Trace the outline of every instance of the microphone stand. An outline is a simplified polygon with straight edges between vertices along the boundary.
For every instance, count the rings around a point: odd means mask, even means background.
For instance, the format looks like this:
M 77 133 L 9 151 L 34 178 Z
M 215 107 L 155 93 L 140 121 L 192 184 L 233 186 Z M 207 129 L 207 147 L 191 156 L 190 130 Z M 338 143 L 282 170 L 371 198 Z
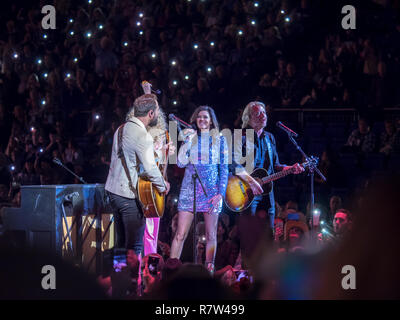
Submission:
M 311 188 L 311 195 L 310 193 L 311 199 L 310 203 L 311 221 L 311 239 L 314 240 L 314 230 L 313 232 L 314 226 L 314 207 L 315 203 L 314 188 L 314 172 L 316 172 L 325 182 L 326 180 L 325 176 L 320 172 L 320 171 L 317 167 L 319 161 L 317 157 L 311 156 L 312 157 L 307 156 L 300 146 L 298 144 L 291 133 L 288 132 L 288 137 L 290 141 L 294 144 L 296 148 L 302 155 L 308 163 L 309 174 L 311 179 L 310 190 Z
M 193 225 L 193 263 L 196 263 L 197 259 L 197 252 L 196 237 L 197 234 L 196 229 L 197 221 L 196 192 L 196 180 L 198 180 L 205 195 L 207 198 L 207 193 L 201 178 L 200 177 L 198 173 L 197 166 L 194 164 L 190 162 L 190 156 L 189 158 L 189 162 L 193 167 L 195 172 L 192 176 L 192 180 L 194 192 L 193 203 L 194 224 Z M 178 131 L 181 132 L 181 127 L 179 122 L 177 122 Z
M 54 158 L 53 161 L 53 162 L 62 167 L 71 174 L 78 179 L 81 183 L 86 184 L 88 183 L 83 179 L 84 178 L 78 176 L 63 164 L 58 158 Z

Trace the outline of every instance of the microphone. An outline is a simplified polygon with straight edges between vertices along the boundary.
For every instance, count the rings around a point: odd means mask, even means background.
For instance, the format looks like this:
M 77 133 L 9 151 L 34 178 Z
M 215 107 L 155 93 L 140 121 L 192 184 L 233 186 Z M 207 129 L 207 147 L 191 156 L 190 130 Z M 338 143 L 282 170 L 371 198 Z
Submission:
M 276 126 L 283 130 L 290 135 L 294 136 L 295 137 L 299 136 L 298 135 L 298 134 L 289 128 L 285 126 L 282 122 L 278 121 L 276 124 Z
M 149 86 L 150 90 L 150 92 L 152 92 L 158 95 L 161 94 L 161 90 L 157 89 L 156 90 L 152 89 L 152 85 L 147 81 L 143 80 L 145 81 L 142 81 L 142 87 L 144 90 L 146 94 L 146 91 L 144 86 Z
M 188 128 L 193 129 L 192 125 L 189 124 L 177 117 L 173 114 L 169 114 L 169 118 L 171 121 L 175 121 L 179 124 L 185 127 L 186 128 Z

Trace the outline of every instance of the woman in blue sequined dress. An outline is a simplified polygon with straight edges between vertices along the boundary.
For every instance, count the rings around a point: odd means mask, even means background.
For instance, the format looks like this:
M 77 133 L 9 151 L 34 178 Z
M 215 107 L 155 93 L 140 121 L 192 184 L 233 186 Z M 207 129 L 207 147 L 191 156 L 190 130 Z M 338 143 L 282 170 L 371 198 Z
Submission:
M 224 137 L 220 135 L 218 123 L 214 112 L 212 108 L 207 106 L 200 106 L 194 112 L 190 120 L 191 125 L 197 130 L 188 129 L 184 131 L 186 139 L 179 151 L 177 163 L 179 167 L 185 168 L 185 173 L 180 192 L 178 207 L 178 226 L 177 231 L 171 245 L 171 258 L 180 258 L 184 242 L 187 236 L 194 217 L 193 213 L 194 191 L 192 176 L 195 172 L 193 166 L 195 165 L 208 195 L 206 197 L 198 180 L 196 186 L 196 213 L 203 213 L 206 232 L 206 267 L 210 272 L 214 272 L 214 262 L 217 244 L 217 237 L 218 215 L 222 209 L 222 203 L 226 190 L 228 178 L 228 150 L 226 141 Z

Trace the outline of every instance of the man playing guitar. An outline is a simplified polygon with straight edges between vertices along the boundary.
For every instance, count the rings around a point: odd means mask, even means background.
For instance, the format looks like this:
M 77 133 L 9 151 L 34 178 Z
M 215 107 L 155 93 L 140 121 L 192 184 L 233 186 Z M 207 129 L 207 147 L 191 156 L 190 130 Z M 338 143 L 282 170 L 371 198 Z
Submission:
M 274 136 L 265 130 L 267 123 L 267 116 L 265 106 L 262 102 L 254 101 L 248 104 L 245 109 L 242 116 L 242 129 L 254 129 L 254 169 L 263 168 L 267 170 L 268 174 L 272 174 L 276 171 L 287 170 L 291 169 L 294 174 L 298 174 L 304 171 L 303 167 L 297 163 L 292 166 L 287 166 L 280 163 L 276 148 L 276 144 Z M 252 222 L 252 217 L 259 216 L 266 216 L 267 220 L 267 225 L 272 231 L 274 226 L 275 204 L 273 189 L 268 193 L 263 195 L 264 191 L 262 187 L 241 165 L 234 162 L 232 169 L 234 174 L 238 176 L 250 185 L 252 191 L 255 197 L 252 203 L 243 213 L 240 218 L 243 223 L 239 223 L 239 234 L 242 250 L 242 255 L 249 257 L 254 250 L 261 234 L 255 230 L 249 231 L 249 223 L 259 225 L 259 222 Z M 235 150 L 234 153 L 238 152 L 243 153 L 249 140 L 244 134 L 242 140 L 241 150 Z M 239 159 L 242 154 L 234 156 L 234 159 Z
M 154 153 L 153 140 L 152 136 L 148 133 L 148 129 L 155 126 L 158 120 L 160 110 L 156 97 L 151 94 L 144 94 L 136 99 L 127 116 L 126 123 L 119 127 L 114 135 L 110 168 L 106 182 L 105 189 L 109 194 L 114 213 L 114 219 L 116 227 L 117 239 L 117 247 L 129 249 L 133 249 L 138 256 L 141 253 L 143 236 L 145 224 L 145 220 L 141 206 L 138 200 L 137 188 L 138 174 L 137 168 L 141 164 L 147 177 L 158 190 L 160 192 L 168 193 L 170 187 L 169 183 L 165 181 L 155 161 Z

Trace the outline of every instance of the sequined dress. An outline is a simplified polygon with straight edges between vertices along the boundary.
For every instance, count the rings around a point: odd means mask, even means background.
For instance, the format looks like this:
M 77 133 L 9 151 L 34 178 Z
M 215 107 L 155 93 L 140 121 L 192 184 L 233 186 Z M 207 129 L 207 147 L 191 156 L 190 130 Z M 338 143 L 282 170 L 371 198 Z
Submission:
M 180 191 L 178 206 L 178 211 L 186 211 L 193 212 L 193 207 L 194 191 L 192 177 L 195 172 L 193 165 L 196 165 L 198 173 L 202 181 L 207 193 L 206 197 L 198 180 L 196 182 L 196 212 L 208 212 L 212 205 L 208 201 L 217 194 L 225 195 L 228 179 L 228 151 L 226 141 L 224 137 L 219 135 L 215 137 L 203 133 L 199 138 L 195 137 L 192 143 L 184 143 L 181 147 L 178 154 L 177 165 L 182 168 L 186 168 Z M 218 207 L 212 213 L 220 213 L 222 209 L 222 200 Z

